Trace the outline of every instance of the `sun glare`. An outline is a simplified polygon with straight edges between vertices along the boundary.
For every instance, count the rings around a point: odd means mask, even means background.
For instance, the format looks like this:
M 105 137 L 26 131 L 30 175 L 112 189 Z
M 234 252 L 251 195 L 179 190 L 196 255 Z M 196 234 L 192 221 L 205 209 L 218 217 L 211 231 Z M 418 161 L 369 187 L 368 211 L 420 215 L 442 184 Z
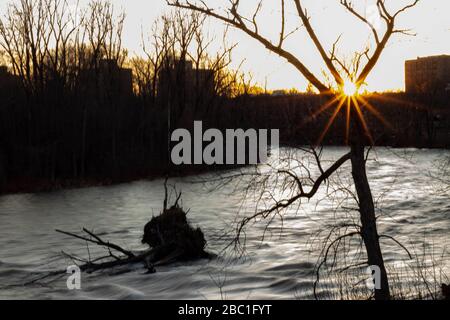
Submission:
M 357 96 L 358 94 L 358 89 L 357 85 L 353 82 L 349 80 L 346 80 L 342 88 L 342 92 L 348 97 Z
M 361 126 L 364 131 L 365 135 L 369 138 L 371 143 L 373 144 L 373 139 L 369 129 L 369 127 L 364 114 L 364 110 L 366 110 L 372 114 L 386 126 L 392 129 L 392 126 L 374 106 L 359 93 L 360 87 L 354 82 L 349 79 L 345 80 L 339 91 L 335 93 L 335 97 L 321 107 L 318 111 L 313 114 L 310 118 L 313 119 L 327 110 L 331 108 L 335 108 L 328 122 L 320 136 L 316 144 L 316 145 L 320 145 L 331 127 L 337 118 L 341 110 L 345 109 L 345 121 L 346 125 L 345 132 L 345 140 L 348 145 L 349 142 L 351 125 L 352 113 L 355 119 L 360 122 Z

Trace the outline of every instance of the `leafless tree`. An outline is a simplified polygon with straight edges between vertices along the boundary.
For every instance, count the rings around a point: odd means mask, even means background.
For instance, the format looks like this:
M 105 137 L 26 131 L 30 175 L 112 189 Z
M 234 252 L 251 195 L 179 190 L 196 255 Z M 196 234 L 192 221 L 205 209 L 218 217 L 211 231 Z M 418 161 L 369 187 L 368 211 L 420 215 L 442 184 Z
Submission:
M 22 79 L 25 87 L 31 94 L 36 93 L 43 89 L 48 81 L 58 79 L 64 82 L 64 85 L 69 84 L 70 75 L 74 73 L 77 75 L 90 64 L 95 64 L 101 59 L 116 59 L 121 65 L 126 57 L 121 42 L 124 18 L 123 14 L 116 16 L 113 7 L 109 2 L 95 1 L 91 2 L 87 10 L 82 10 L 78 7 L 71 9 L 67 0 L 40 0 L 36 1 L 23 0 L 9 4 L 6 15 L 0 20 L 0 45 L 7 55 L 8 63 L 12 68 L 14 73 Z
M 0 19 L 0 47 L 5 52 L 6 60 L 12 71 L 20 80 L 27 99 L 28 116 L 27 127 L 22 129 L 28 133 L 28 146 L 33 145 L 33 139 L 39 136 L 39 126 L 43 126 L 56 128 L 62 119 L 57 119 L 57 111 L 62 106 L 75 103 L 74 100 L 86 95 L 86 77 L 98 79 L 99 63 L 101 59 L 111 59 L 122 65 L 126 57 L 126 52 L 122 47 L 122 33 L 125 14 L 116 15 L 111 3 L 103 1 L 92 1 L 87 8 L 71 7 L 67 0 L 21 0 L 9 3 L 6 14 Z M 78 107 L 83 110 L 81 152 L 77 157 L 81 158 L 80 171 L 83 177 L 85 164 L 87 133 L 87 99 L 80 99 Z M 53 108 L 45 118 L 41 116 L 43 108 Z M 96 97 L 90 97 L 92 101 Z
M 197 12 L 187 14 L 181 10 L 174 10 L 163 15 L 156 20 L 149 33 L 142 32 L 142 46 L 145 57 L 132 59 L 131 63 L 135 76 L 135 85 L 137 93 L 151 104 L 166 110 L 170 109 L 171 127 L 177 126 L 174 122 L 184 118 L 187 123 L 193 116 L 210 116 L 221 97 L 233 97 L 242 93 L 247 84 L 243 85 L 245 78 L 239 66 L 233 71 L 231 67 L 232 53 L 236 45 L 227 43 L 227 29 L 221 37 L 210 36 L 205 30 L 206 18 Z M 212 54 L 213 45 L 220 47 Z M 193 114 L 182 114 L 189 111 Z M 188 103 L 190 108 L 185 108 Z
M 343 156 L 328 168 L 323 168 L 320 161 L 316 161 L 319 171 L 318 177 L 311 181 L 309 190 L 305 188 L 303 180 L 290 171 L 280 172 L 287 180 L 291 181 L 295 191 L 291 196 L 281 200 L 274 200 L 274 205 L 242 221 L 239 231 L 249 222 L 257 218 L 268 218 L 293 205 L 303 198 L 310 199 L 316 194 L 320 186 L 326 182 L 340 167 L 348 161 L 352 163 L 352 174 L 358 200 L 361 227 L 359 231 L 341 235 L 336 241 L 359 234 L 364 242 L 368 259 L 368 264 L 379 266 L 381 270 L 381 288 L 375 290 L 375 299 L 390 299 L 390 292 L 387 274 L 380 246 L 373 199 L 366 173 L 366 166 L 365 145 L 369 137 L 368 130 L 357 101 L 348 96 L 344 99 L 348 82 L 355 87 L 355 91 L 362 86 L 373 69 L 377 64 L 386 46 L 394 34 L 410 34 L 408 30 L 396 28 L 396 19 L 408 10 L 417 5 L 420 0 L 415 0 L 399 8 L 394 9 L 384 0 L 377 0 L 376 4 L 380 18 L 384 23 L 383 31 L 378 30 L 365 15 L 354 5 L 355 1 L 339 0 L 340 4 L 350 15 L 369 27 L 371 31 L 373 45 L 365 48 L 360 52 L 356 53 L 350 64 L 344 62 L 337 55 L 339 38 L 328 51 L 320 40 L 313 25 L 313 19 L 308 13 L 303 1 L 299 0 L 288 1 L 284 0 L 279 0 L 279 38 L 275 41 L 261 33 L 257 19 L 263 5 L 263 1 L 258 1 L 252 15 L 246 16 L 242 12 L 242 2 L 238 0 L 230 0 L 225 9 L 209 7 L 206 1 L 190 1 L 168 0 L 169 5 L 201 13 L 219 20 L 243 32 L 260 43 L 269 50 L 288 61 L 321 93 L 331 96 L 332 101 L 327 108 L 339 101 L 325 133 L 347 100 L 347 137 L 351 136 L 351 151 Z M 326 83 L 312 73 L 308 67 L 294 54 L 284 46 L 286 39 L 294 34 L 287 29 L 288 9 L 293 9 L 317 51 L 318 55 L 326 66 L 329 77 L 334 83 Z M 320 160 L 315 151 L 313 151 L 316 159 Z

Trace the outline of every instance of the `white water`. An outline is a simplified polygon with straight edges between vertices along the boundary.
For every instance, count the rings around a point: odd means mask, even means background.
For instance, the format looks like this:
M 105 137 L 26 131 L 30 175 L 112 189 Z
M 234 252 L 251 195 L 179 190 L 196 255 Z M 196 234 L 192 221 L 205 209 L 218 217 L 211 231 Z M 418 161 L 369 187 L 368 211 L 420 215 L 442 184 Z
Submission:
M 293 208 L 285 215 L 283 231 L 271 227 L 274 232 L 261 241 L 265 224 L 258 224 L 248 229 L 246 245 L 247 259 L 237 259 L 227 254 L 226 261 L 215 259 L 158 268 L 157 273 L 147 275 L 139 264 L 125 273 L 111 271 L 82 276 L 82 291 L 68 291 L 65 277 L 48 286 L 9 286 L 22 283 L 45 271 L 63 269 L 72 263 L 59 254 L 62 250 L 87 257 L 86 243 L 70 239 L 53 231 L 59 229 L 76 232 L 85 227 L 100 233 L 103 237 L 130 249 L 143 249 L 140 243 L 143 227 L 152 215 L 160 213 L 163 197 L 163 181 L 157 180 L 148 182 L 138 182 L 108 187 L 100 187 L 39 194 L 8 195 L 0 198 L 0 299 L 211 299 L 225 297 L 229 299 L 272 299 L 313 298 L 312 287 L 315 278 L 314 269 L 320 247 L 311 238 L 328 223 L 338 217 L 340 210 L 334 211 L 335 204 L 327 200 L 304 202 L 298 211 Z M 380 206 L 382 216 L 379 220 L 380 232 L 393 236 L 418 253 L 424 251 L 435 254 L 435 259 L 448 272 L 450 264 L 448 249 L 450 242 L 450 208 L 449 193 L 438 191 L 440 184 L 428 175 L 436 172 L 435 161 L 449 156 L 450 152 L 441 150 L 400 150 L 401 157 L 386 149 L 377 149 L 368 163 L 368 173 L 375 200 L 384 192 Z M 208 241 L 208 250 L 219 254 L 232 237 L 223 235 L 235 229 L 235 220 L 241 204 L 242 194 L 231 191 L 231 187 L 215 190 L 203 184 L 192 183 L 193 177 L 175 180 L 178 189 L 183 191 L 183 206 L 190 209 L 189 218 L 192 224 L 202 227 Z M 391 264 L 407 258 L 405 252 L 392 241 L 382 241 L 382 247 L 386 261 Z M 343 148 L 327 148 L 326 157 L 335 158 L 347 151 Z M 338 289 L 332 285 L 327 289 L 332 292 Z M 96 253 L 95 248 L 90 247 L 91 255 Z M 317 199 L 324 195 L 323 187 Z M 223 283 L 222 294 L 219 287 Z

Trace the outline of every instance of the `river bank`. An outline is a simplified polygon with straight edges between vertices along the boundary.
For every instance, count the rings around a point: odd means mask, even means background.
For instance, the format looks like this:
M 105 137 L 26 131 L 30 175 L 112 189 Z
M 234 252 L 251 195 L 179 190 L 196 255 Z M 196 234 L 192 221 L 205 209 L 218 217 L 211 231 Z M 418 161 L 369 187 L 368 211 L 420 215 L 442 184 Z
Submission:
M 161 168 L 141 173 L 113 178 L 100 178 L 92 177 L 76 179 L 72 178 L 68 179 L 51 179 L 27 177 L 13 179 L 12 181 L 6 181 L 0 184 L 0 195 L 28 193 L 43 193 L 63 190 L 117 185 L 139 181 L 151 181 L 162 178 L 167 176 L 171 178 L 184 177 L 207 173 L 233 170 L 242 166 L 234 165 L 214 165 L 210 166 L 206 165 L 184 165 L 182 166 L 173 166 L 169 168 Z M 450 150 L 449 148 L 429 148 L 405 147 L 382 147 L 378 146 L 377 148 L 390 148 L 393 150 L 401 150 L 405 148 L 420 150 Z M 293 143 L 283 142 L 282 146 L 290 148 L 296 148 L 303 147 Z M 331 145 L 327 147 L 345 147 L 338 145 Z

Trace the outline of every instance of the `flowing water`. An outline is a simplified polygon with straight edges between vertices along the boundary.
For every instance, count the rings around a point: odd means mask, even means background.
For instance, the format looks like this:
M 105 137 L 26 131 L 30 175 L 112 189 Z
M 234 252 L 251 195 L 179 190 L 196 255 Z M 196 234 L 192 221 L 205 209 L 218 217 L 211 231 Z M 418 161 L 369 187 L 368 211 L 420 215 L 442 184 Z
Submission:
M 190 209 L 188 217 L 191 223 L 202 228 L 208 241 L 208 251 L 218 254 L 218 258 L 160 267 L 155 274 L 146 274 L 141 265 L 132 266 L 125 270 L 112 270 L 81 276 L 81 290 L 67 290 L 65 276 L 48 285 L 19 285 L 47 271 L 63 269 L 74 263 L 63 256 L 62 251 L 88 257 L 88 249 L 84 242 L 69 238 L 53 230 L 58 229 L 76 232 L 85 227 L 122 246 L 134 250 L 145 249 L 140 243 L 143 227 L 150 218 L 160 212 L 164 195 L 163 180 L 136 182 L 113 186 L 59 191 L 50 193 L 10 195 L 0 197 L 0 299 L 212 299 L 216 298 L 265 299 L 313 298 L 312 290 L 320 245 L 326 233 L 317 233 L 338 220 L 345 210 L 336 201 L 325 197 L 326 187 L 322 188 L 315 199 L 289 209 L 284 216 L 283 225 L 278 218 L 267 229 L 265 223 L 257 223 L 246 229 L 245 256 L 234 254 L 232 250 L 222 251 L 233 237 L 238 212 L 249 214 L 250 203 L 242 204 L 243 193 L 232 184 L 213 189 L 215 183 L 201 184 L 196 178 L 206 179 L 210 176 L 180 178 L 172 181 L 182 193 L 183 206 Z M 416 254 L 432 258 L 448 274 L 450 262 L 448 247 L 450 243 L 450 205 L 448 189 L 442 190 L 442 183 L 429 175 L 442 175 L 436 163 L 450 155 L 450 151 L 409 149 L 393 151 L 385 148 L 373 151 L 368 166 L 368 173 L 375 200 L 379 198 L 378 207 L 380 233 L 395 237 Z M 386 261 L 391 265 L 408 259 L 406 252 L 394 242 L 386 238 L 381 242 Z M 326 148 L 325 158 L 335 159 L 347 151 L 343 148 Z M 340 288 L 336 281 L 325 288 L 331 295 Z M 100 253 L 90 245 L 89 252 L 92 256 Z M 348 176 L 348 165 L 342 169 L 342 177 Z M 351 250 L 346 256 L 354 255 Z

